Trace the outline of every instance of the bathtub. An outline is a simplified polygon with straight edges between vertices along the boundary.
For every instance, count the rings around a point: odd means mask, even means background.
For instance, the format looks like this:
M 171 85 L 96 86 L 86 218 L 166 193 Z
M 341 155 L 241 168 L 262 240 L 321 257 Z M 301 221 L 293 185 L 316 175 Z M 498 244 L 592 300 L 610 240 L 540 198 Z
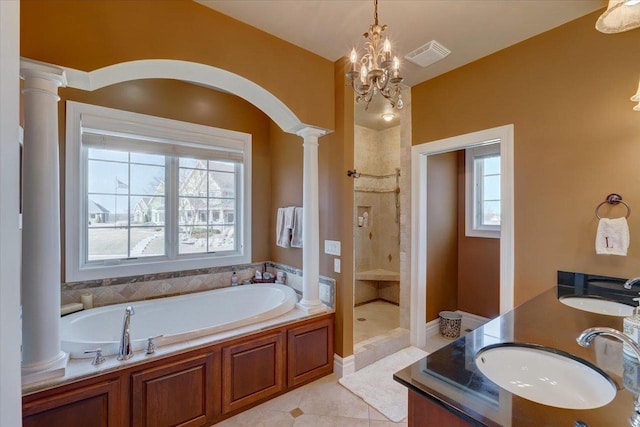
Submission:
M 84 354 L 85 350 L 102 349 L 105 356 L 117 354 L 121 335 L 125 308 L 131 304 L 136 313 L 131 317 L 130 330 L 132 346 L 134 351 L 145 349 L 148 337 L 163 335 L 157 344 L 164 345 L 188 340 L 237 328 L 277 317 L 293 309 L 297 300 L 297 295 L 293 289 L 283 285 L 273 284 L 254 284 L 227 288 L 172 297 L 113 305 L 78 312 L 61 318 L 61 348 L 73 358 L 93 357 L 91 354 Z

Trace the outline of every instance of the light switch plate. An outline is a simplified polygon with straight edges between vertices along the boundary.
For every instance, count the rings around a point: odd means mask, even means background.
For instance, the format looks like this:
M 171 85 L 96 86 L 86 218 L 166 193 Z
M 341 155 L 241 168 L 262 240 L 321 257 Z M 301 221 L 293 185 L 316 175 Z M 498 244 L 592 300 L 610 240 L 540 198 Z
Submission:
M 341 242 L 339 241 L 329 240 L 325 240 L 324 243 L 324 248 L 325 254 L 340 256 L 341 254 Z
M 340 258 L 334 258 L 334 271 L 335 273 L 339 273 L 341 272 L 340 269 L 341 267 Z

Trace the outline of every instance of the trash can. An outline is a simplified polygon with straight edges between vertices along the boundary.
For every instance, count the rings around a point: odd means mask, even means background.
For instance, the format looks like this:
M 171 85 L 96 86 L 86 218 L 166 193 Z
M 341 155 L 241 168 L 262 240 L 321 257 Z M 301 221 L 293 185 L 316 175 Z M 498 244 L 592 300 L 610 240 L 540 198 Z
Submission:
M 448 338 L 458 338 L 460 335 L 462 315 L 458 313 L 451 311 L 441 311 L 439 314 L 439 325 L 440 333 L 443 337 Z

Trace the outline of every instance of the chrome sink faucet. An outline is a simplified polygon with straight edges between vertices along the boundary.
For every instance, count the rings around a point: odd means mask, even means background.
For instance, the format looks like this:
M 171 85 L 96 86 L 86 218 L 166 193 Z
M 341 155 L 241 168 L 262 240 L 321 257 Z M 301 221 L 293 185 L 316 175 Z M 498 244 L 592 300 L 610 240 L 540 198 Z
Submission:
M 131 316 L 135 314 L 135 312 L 132 306 L 126 306 L 125 313 L 123 323 L 122 331 L 117 360 L 127 360 L 133 356 L 133 351 L 131 346 L 130 333 L 130 322 Z
M 640 277 L 635 277 L 627 280 L 623 285 L 624 288 L 627 289 L 631 289 L 634 284 L 640 281 Z
M 613 328 L 601 327 L 593 327 L 585 330 L 580 334 L 576 340 L 581 347 L 588 347 L 593 339 L 597 336 L 600 335 L 610 336 L 616 338 L 629 346 L 640 364 L 640 345 L 623 333 Z M 636 395 L 634 401 L 634 414 L 629 419 L 629 424 L 633 427 L 640 427 L 640 395 Z

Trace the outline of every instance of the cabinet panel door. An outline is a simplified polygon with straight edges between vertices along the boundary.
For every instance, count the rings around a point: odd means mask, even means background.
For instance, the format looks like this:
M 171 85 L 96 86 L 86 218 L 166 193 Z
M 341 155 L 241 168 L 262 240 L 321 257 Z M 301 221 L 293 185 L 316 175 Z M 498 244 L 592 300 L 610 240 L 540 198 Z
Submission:
M 84 386 L 62 393 L 29 401 L 23 405 L 23 427 L 120 427 L 120 383 L 118 379 Z
M 306 325 L 290 329 L 288 333 L 288 386 L 292 387 L 322 376 L 330 374 L 333 370 L 333 316 L 326 319 Z
M 250 404 L 266 397 L 277 393 L 283 390 L 285 381 L 283 333 L 278 333 L 255 340 L 223 348 L 223 380 L 222 384 L 223 394 L 222 411 L 226 413 Z
M 171 426 L 192 427 L 209 425 L 219 413 L 220 392 L 216 387 L 219 382 L 219 368 L 216 374 L 215 359 L 219 360 L 219 353 L 210 353 L 204 355 L 151 368 L 132 375 L 132 427 L 167 427 Z

